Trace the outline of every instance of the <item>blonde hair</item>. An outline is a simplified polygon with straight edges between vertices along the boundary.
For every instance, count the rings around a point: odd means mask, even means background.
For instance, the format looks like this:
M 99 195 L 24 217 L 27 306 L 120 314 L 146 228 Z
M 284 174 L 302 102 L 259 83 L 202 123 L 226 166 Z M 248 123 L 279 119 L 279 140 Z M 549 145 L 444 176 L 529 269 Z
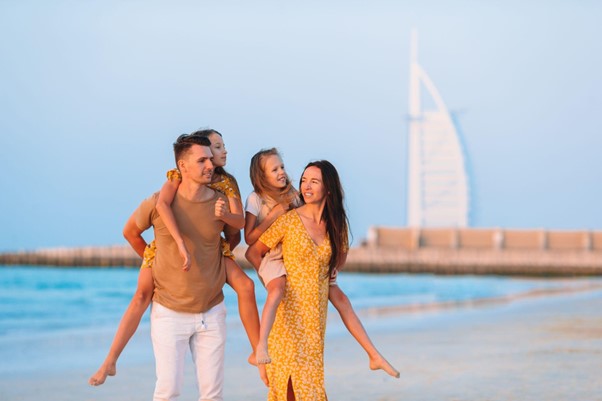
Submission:
M 292 185 L 290 177 L 286 173 L 286 186 L 283 188 L 274 188 L 268 183 L 265 172 L 265 163 L 268 156 L 276 156 L 282 159 L 281 155 L 275 147 L 268 149 L 263 149 L 258 152 L 252 157 L 250 165 L 250 179 L 255 192 L 262 198 L 267 196 L 279 203 L 286 203 L 293 207 L 299 207 L 301 204 L 298 192 Z

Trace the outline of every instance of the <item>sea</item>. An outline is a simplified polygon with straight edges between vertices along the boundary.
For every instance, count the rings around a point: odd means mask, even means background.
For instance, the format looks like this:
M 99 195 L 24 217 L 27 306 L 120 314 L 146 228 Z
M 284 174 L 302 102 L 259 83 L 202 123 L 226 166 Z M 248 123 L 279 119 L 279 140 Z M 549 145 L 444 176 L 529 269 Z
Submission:
M 27 374 L 47 370 L 60 371 L 80 366 L 89 370 L 90 364 L 98 365 L 103 360 L 120 319 L 136 289 L 138 270 L 130 268 L 77 268 L 26 266 L 0 266 L 0 375 Z M 373 274 L 342 272 L 338 277 L 338 282 L 360 315 L 362 311 L 404 307 L 425 307 L 453 303 L 462 304 L 485 300 L 508 298 L 535 291 L 565 288 L 598 279 L 570 279 L 524 278 L 492 276 L 447 276 L 427 274 Z M 147 310 L 136 335 L 128 346 L 127 359 L 140 362 L 152 360 L 152 350 L 148 336 L 149 314 Z M 245 339 L 238 316 L 236 295 L 227 285 L 224 289 L 230 332 L 244 343 Z M 247 272 L 256 282 L 258 306 L 264 304 L 266 293 L 253 272 Z M 335 324 L 331 335 L 341 335 L 345 330 Z M 336 315 L 334 309 L 328 313 Z

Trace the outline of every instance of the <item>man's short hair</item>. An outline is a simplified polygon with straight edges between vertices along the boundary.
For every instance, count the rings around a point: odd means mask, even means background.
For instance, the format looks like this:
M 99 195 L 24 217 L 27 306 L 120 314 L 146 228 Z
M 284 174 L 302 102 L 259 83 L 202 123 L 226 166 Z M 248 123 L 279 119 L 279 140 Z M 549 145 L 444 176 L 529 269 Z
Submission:
M 174 153 L 176 164 L 188 151 L 193 145 L 197 144 L 197 145 L 210 147 L 211 143 L 208 138 L 197 134 L 196 132 L 189 134 L 183 134 L 178 137 L 176 141 L 173 145 Z

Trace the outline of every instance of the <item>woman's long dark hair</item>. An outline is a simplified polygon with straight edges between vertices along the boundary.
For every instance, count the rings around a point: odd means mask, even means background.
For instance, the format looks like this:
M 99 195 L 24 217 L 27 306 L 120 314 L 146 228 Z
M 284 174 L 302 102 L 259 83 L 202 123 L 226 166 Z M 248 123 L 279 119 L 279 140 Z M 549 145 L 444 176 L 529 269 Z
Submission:
M 343 262 L 344 255 L 348 248 L 349 228 L 349 224 L 344 205 L 344 193 L 337 170 L 328 160 L 318 160 L 320 161 L 311 162 L 304 168 L 304 172 L 308 167 L 315 167 L 319 168 L 322 174 L 322 180 L 326 196 L 326 203 L 321 218 L 326 224 L 326 230 L 329 236 L 331 247 L 331 255 L 329 263 L 329 276 L 337 266 L 338 268 Z M 301 189 L 301 180 L 298 187 Z

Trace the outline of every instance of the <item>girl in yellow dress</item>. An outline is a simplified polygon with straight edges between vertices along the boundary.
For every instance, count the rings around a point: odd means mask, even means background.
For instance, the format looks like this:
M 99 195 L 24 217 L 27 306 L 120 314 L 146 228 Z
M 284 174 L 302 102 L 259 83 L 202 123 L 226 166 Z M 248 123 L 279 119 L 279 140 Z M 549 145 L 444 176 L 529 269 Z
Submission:
M 102 385 L 108 376 L 116 375 L 116 363 L 119 356 L 136 330 L 144 313 L 151 301 L 154 287 L 151 270 L 156 250 L 154 241 L 146 247 L 134 247 L 143 258 L 136 291 L 120 323 L 107 357 L 97 372 L 88 380 L 91 385 Z M 224 170 L 227 159 L 227 152 L 221 134 L 214 130 L 202 130 L 189 135 L 205 136 L 210 140 L 214 166 L 213 182 L 209 185 L 212 189 L 223 193 L 228 197 L 229 209 L 223 201 L 216 202 L 215 215 L 230 226 L 241 229 L 244 225 L 244 221 L 240 192 L 235 178 Z M 240 232 L 237 237 L 222 239 L 222 252 L 225 257 L 227 281 L 238 295 L 240 317 L 252 347 L 249 363 L 255 364 L 255 346 L 258 342 L 259 334 L 259 321 L 253 282 L 237 264 L 231 251 L 240 241 Z M 170 206 L 176 194 L 181 178 L 178 170 L 174 169 L 167 172 L 167 181 L 161 189 L 156 206 L 158 212 L 178 245 L 179 252 L 182 257 L 182 267 L 186 272 L 190 267 L 190 257 L 178 228 Z
M 348 223 L 343 204 L 343 193 L 337 171 L 331 163 L 325 160 L 307 164 L 299 185 L 304 206 L 289 211 L 276 220 L 247 251 L 247 259 L 258 269 L 263 256 L 281 243 L 286 276 L 284 294 L 276 312 L 275 320 L 268 341 L 272 361 L 267 367 L 267 377 L 263 379 L 269 386 L 268 400 L 316 400 L 325 401 L 323 354 L 327 307 L 329 296 L 329 283 L 337 268 L 343 267 L 348 249 Z

